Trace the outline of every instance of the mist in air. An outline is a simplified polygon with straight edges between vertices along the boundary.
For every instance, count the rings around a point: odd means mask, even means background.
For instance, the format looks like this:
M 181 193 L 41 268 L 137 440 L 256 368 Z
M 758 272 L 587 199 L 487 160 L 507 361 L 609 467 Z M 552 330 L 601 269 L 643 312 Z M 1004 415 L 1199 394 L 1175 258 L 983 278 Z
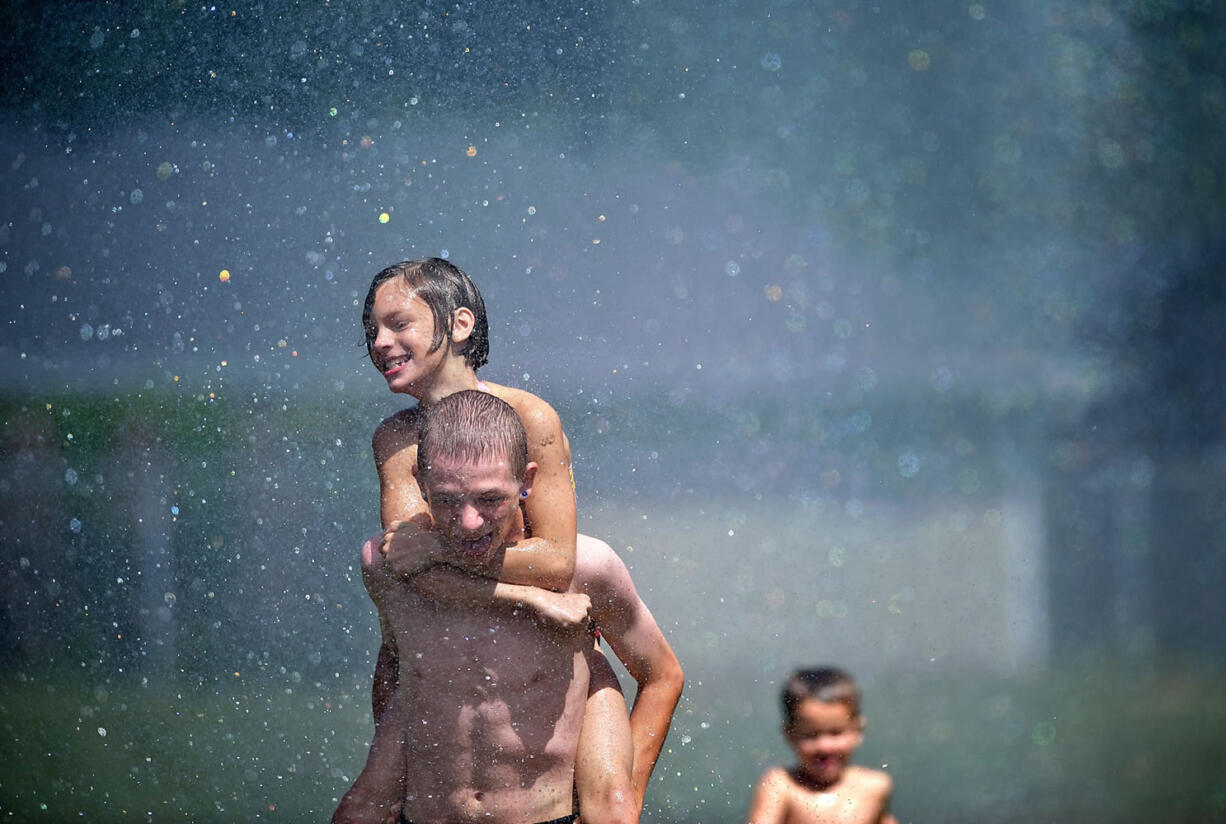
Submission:
M 862 681 L 869 726 L 857 760 L 891 773 L 900 821 L 1219 820 L 1226 815 L 1223 674 L 1226 565 L 1225 214 L 1226 14 L 1198 0 L 1005 3 L 863 2 L 342 3 L 273 1 L 232 5 L 8 2 L 0 17 L 0 582 L 0 812 L 17 820 L 324 821 L 361 768 L 371 736 L 369 685 L 380 634 L 356 564 L 363 539 L 379 530 L 378 489 L 368 444 L 376 423 L 410 399 L 391 395 L 365 355 L 359 316 L 371 276 L 396 260 L 442 255 L 469 273 L 485 294 L 493 340 L 484 378 L 535 391 L 558 409 L 573 448 L 581 530 L 607 540 L 620 553 L 687 672 L 687 686 L 644 809 L 645 822 L 742 821 L 760 772 L 791 757 L 778 731 L 777 689 L 795 666 L 837 663 Z

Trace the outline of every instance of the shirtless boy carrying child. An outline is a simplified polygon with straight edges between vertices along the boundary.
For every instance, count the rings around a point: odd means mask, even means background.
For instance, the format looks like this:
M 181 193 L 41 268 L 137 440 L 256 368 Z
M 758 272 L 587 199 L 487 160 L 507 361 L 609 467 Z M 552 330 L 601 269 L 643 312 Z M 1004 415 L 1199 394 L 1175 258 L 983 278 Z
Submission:
M 392 391 L 412 395 L 419 403 L 386 419 L 375 432 L 373 447 L 380 480 L 384 537 L 363 547 L 363 579 L 379 611 L 383 639 L 372 690 L 377 743 L 385 714 L 394 702 L 405 664 L 390 617 L 407 592 L 426 598 L 440 606 L 530 608 L 542 628 L 584 633 L 592 620 L 639 685 L 626 733 L 625 704 L 604 656 L 592 658 L 593 685 L 584 714 L 583 737 L 576 761 L 576 786 L 588 822 L 637 820 L 648 780 L 661 749 L 682 685 L 682 671 L 649 611 L 639 600 L 623 564 L 606 544 L 577 534 L 569 446 L 554 409 L 532 393 L 481 381 L 476 374 L 488 354 L 488 325 L 481 295 L 466 274 L 447 261 L 435 258 L 401 263 L 379 272 L 370 286 L 363 315 L 368 351 Z M 517 508 L 514 535 L 486 567 L 475 571 L 456 559 L 456 545 L 447 543 L 414 476 L 422 417 L 442 399 L 459 391 L 476 389 L 509 403 L 526 429 L 528 459 L 536 465 L 531 491 Z
M 799 670 L 789 678 L 781 693 L 784 719 L 782 732 L 796 755 L 796 765 L 789 769 L 773 766 L 760 778 L 747 818 L 747 824 L 897 824 L 888 809 L 893 785 L 887 773 L 849 764 L 852 754 L 862 741 L 865 722 L 860 712 L 860 691 L 850 676 L 834 667 Z

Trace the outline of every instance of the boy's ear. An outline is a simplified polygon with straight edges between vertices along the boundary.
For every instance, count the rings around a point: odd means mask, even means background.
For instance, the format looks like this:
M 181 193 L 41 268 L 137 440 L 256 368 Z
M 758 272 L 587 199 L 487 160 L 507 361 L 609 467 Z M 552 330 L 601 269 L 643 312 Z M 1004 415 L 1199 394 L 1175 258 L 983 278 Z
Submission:
M 533 484 L 538 467 L 535 462 L 529 462 L 525 469 L 523 478 L 520 485 L 520 492 L 521 500 L 529 497 L 531 493 Z
M 857 715 L 854 720 L 854 722 L 859 732 L 863 733 L 867 725 L 867 720 L 865 716 L 861 715 Z
M 475 325 L 475 317 L 471 309 L 467 307 L 460 307 L 453 312 L 452 323 L 451 340 L 453 344 L 461 343 L 467 340 L 471 334 Z

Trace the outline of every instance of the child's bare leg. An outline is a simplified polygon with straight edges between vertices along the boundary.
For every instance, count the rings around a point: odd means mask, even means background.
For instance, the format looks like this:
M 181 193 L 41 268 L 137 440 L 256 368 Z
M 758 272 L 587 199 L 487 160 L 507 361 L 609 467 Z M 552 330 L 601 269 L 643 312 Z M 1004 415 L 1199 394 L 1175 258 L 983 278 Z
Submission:
M 603 653 L 595 646 L 587 656 L 591 674 L 589 691 L 576 759 L 576 786 L 581 824 L 638 824 L 639 811 L 632 785 L 633 748 L 626 703 L 615 675 Z
M 346 793 L 331 820 L 333 824 L 390 824 L 400 821 L 405 792 L 404 785 L 407 772 L 404 745 L 404 721 L 400 711 L 399 696 L 394 693 L 388 705 L 376 722 L 375 732 L 366 765 L 350 790 Z

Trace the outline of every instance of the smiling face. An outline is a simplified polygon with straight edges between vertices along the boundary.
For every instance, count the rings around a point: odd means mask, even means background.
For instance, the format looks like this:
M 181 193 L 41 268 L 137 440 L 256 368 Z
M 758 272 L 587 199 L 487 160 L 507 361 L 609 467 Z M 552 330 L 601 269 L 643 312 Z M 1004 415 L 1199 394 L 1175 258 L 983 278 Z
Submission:
M 819 787 L 827 787 L 837 782 L 850 761 L 851 756 L 862 740 L 863 718 L 854 714 L 850 706 L 841 702 L 826 702 L 808 697 L 796 706 L 791 723 L 785 726 L 783 731 L 797 758 L 797 766 L 801 776 Z
M 445 545 L 454 550 L 454 565 L 473 572 L 489 571 L 500 558 L 500 550 L 520 537 L 519 503 L 530 492 L 536 466 L 529 462 L 522 481 L 516 479 L 506 458 L 488 454 L 478 459 L 433 458 L 424 477 L 417 473 L 436 527 L 441 533 Z
M 393 279 L 379 286 L 375 294 L 366 332 L 371 342 L 371 360 L 383 375 L 391 391 L 405 393 L 421 398 L 445 363 L 450 352 L 446 340 L 435 347 L 435 318 L 428 304 L 414 293 L 401 279 Z

